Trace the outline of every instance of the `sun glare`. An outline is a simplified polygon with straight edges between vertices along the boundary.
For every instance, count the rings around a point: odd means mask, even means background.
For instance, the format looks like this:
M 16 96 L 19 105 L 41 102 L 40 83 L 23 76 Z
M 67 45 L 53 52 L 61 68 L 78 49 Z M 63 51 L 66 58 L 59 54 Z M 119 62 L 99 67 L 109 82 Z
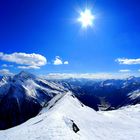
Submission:
M 86 28 L 90 26 L 90 28 L 93 24 L 93 20 L 96 18 L 94 16 L 89 9 L 85 9 L 85 10 L 80 12 L 80 17 L 78 18 L 78 22 L 80 22 L 81 23 L 83 28 Z

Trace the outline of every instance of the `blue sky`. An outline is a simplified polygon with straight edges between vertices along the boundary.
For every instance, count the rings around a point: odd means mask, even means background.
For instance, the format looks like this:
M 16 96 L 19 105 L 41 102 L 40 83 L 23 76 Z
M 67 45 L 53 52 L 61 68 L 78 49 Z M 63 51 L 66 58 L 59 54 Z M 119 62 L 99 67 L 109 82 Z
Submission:
M 0 0 L 0 70 L 8 70 L 13 73 L 18 72 L 24 69 L 38 74 L 57 73 L 118 73 L 116 72 L 125 73 L 139 73 L 140 65 L 140 15 L 139 0 L 86 0 L 44 0 L 4 0 L 6 1 Z M 83 30 L 80 23 L 76 22 L 76 20 L 79 16 L 78 9 L 85 10 L 86 7 L 90 9 L 93 15 L 95 15 L 94 26 Z M 26 62 L 19 62 L 22 58 Z

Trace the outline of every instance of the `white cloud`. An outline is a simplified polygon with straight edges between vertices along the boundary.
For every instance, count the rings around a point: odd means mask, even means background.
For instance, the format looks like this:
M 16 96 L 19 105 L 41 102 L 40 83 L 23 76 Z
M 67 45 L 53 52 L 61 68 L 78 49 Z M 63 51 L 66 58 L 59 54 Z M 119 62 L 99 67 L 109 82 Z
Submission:
M 60 57 L 58 56 L 56 56 L 54 61 L 53 64 L 56 65 L 62 65 L 63 63 Z
M 128 69 L 121 69 L 123 70 L 119 70 L 119 72 L 123 72 L 123 73 L 132 71 Z
M 33 54 L 21 53 L 22 52 L 17 53 L 17 52 L 10 54 L 5 54 L 1 52 L 0 53 L 0 60 L 11 62 L 22 65 L 26 65 L 24 66 L 19 66 L 21 69 L 21 67 L 24 68 L 26 67 L 31 68 L 41 68 L 39 67 L 43 66 L 47 64 L 47 59 L 43 56 L 39 54 L 31 53 Z
M 60 65 L 65 64 L 63 65 L 68 65 L 70 63 L 68 61 L 64 61 L 63 63 L 62 59 L 58 56 L 56 56 L 54 61 L 53 62 L 54 65 Z
M 13 73 L 12 73 L 7 69 L 1 69 L 0 71 L 0 75 L 13 75 Z
M 68 61 L 64 61 L 65 66 L 66 65 L 70 63 Z
M 140 69 L 137 71 L 140 72 Z
M 93 79 L 121 79 L 126 78 L 132 75 L 128 74 L 129 73 L 120 73 L 122 74 L 118 73 L 80 73 L 82 74 L 76 73 L 51 73 L 47 75 L 42 75 L 43 78 L 50 79 L 63 79 L 74 78 L 78 78 Z
M 140 58 L 135 59 L 121 58 L 117 58 L 118 59 L 114 60 L 120 64 L 131 65 L 137 64 L 140 64 Z

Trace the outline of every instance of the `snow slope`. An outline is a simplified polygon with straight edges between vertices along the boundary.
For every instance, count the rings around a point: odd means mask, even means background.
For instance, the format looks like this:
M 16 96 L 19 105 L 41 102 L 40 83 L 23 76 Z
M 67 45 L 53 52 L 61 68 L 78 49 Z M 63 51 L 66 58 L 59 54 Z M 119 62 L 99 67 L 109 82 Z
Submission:
M 129 98 L 134 100 L 135 99 L 140 98 L 140 89 L 139 89 L 137 90 L 136 90 L 128 94 L 128 96 Z
M 56 95 L 46 106 L 39 114 L 39 115 L 16 127 L 6 130 L 0 132 L 0 140 L 140 140 L 140 123 L 139 119 L 140 115 L 140 105 L 132 106 L 125 107 L 118 110 L 110 111 L 101 111 L 97 112 L 90 108 L 84 105 L 76 98 L 69 92 L 62 95 Z M 79 130 L 76 134 L 73 129 L 74 123 Z

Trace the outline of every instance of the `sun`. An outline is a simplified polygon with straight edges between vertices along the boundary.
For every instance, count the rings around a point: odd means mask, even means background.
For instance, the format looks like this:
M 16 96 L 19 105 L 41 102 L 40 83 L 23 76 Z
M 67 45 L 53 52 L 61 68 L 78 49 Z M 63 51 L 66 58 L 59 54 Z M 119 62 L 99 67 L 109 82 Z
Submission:
M 83 28 L 92 27 L 94 19 L 96 18 L 94 16 L 89 9 L 85 9 L 85 10 L 80 12 L 80 17 L 78 18 L 78 22 L 80 22 L 81 23 Z

